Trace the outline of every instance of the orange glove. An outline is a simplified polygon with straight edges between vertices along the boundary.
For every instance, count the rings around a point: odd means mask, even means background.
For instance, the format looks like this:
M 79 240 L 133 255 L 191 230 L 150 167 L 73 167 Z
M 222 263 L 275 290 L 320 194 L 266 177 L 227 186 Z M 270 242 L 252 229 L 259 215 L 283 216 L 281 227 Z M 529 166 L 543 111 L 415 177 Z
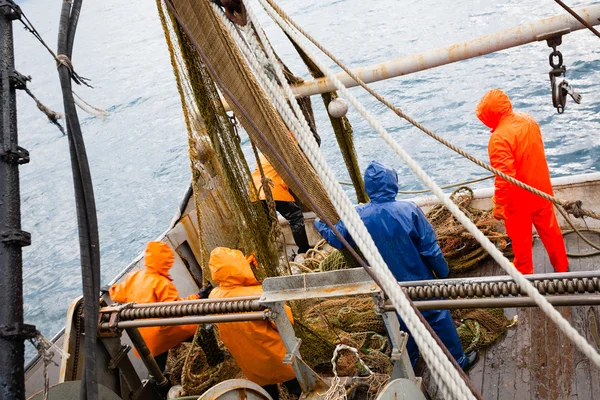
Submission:
M 253 268 L 258 268 L 258 263 L 254 253 L 252 253 L 246 257 L 246 259 Z
M 495 198 L 496 197 L 492 197 L 492 200 L 494 204 L 493 211 L 493 217 L 498 220 L 504 220 L 506 219 L 504 205 L 496 203 Z

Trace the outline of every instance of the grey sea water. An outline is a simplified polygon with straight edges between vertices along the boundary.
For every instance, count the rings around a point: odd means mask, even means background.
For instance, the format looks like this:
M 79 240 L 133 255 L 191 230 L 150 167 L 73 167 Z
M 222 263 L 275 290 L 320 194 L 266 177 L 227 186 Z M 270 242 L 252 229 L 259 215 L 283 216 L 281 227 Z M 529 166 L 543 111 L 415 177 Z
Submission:
M 167 227 L 190 180 L 186 133 L 177 90 L 154 1 L 133 0 L 125 2 L 85 1 L 75 44 L 73 62 L 78 73 L 90 79 L 94 89 L 76 88 L 76 92 L 92 105 L 108 110 L 111 114 L 105 119 L 80 113 L 94 183 L 99 222 L 102 262 L 102 284 L 107 283 Z M 566 112 L 559 116 L 552 107 L 548 82 L 548 46 L 541 42 L 371 85 L 426 126 L 486 161 L 489 131 L 476 118 L 473 111 L 479 98 L 490 88 L 500 87 L 510 95 L 516 109 L 529 113 L 541 124 L 552 175 L 557 176 L 597 171 L 600 166 L 599 118 L 600 106 L 600 40 L 585 30 L 565 35 L 562 47 L 569 82 L 584 95 L 581 106 L 569 102 Z M 351 67 L 363 66 L 458 42 L 564 12 L 552 1 L 523 0 L 491 1 L 409 0 L 380 2 L 357 0 L 323 2 L 280 0 L 280 4 L 302 25 Z M 24 290 L 26 322 L 34 324 L 49 337 L 62 328 L 68 304 L 81 293 L 77 230 L 67 138 L 48 122 L 26 95 L 18 93 L 19 143 L 31 152 L 31 163 L 20 168 L 23 228 L 32 233 L 32 245 L 24 249 Z M 487 173 L 422 134 L 357 88 L 351 90 L 376 115 L 387 129 L 440 185 L 483 176 Z M 29 87 L 52 110 L 63 110 L 55 63 L 38 42 L 16 23 L 15 27 L 16 69 L 34 78 Z M 355 141 L 362 169 L 374 158 L 398 169 L 403 190 L 423 188 L 391 150 L 387 149 L 374 131 L 352 108 L 348 113 L 355 132 Z M 17 2 L 48 43 L 55 47 L 61 0 L 26 0 Z M 341 180 L 349 180 L 319 97 L 312 97 L 324 153 Z M 279 53 L 296 74 L 307 77 L 307 72 L 283 36 L 263 13 L 264 26 Z M 591 1 L 571 1 L 573 8 L 589 5 Z

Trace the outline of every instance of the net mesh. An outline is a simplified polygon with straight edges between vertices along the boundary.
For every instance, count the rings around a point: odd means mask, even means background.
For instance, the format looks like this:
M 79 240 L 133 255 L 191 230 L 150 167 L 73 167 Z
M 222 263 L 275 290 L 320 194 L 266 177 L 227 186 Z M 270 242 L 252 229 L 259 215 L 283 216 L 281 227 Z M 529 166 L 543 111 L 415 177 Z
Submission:
M 452 273 L 464 272 L 479 266 L 489 255 L 463 226 L 458 222 L 447 208 L 442 205 L 436 205 L 426 215 L 429 220 L 434 227 L 439 245 Z M 475 208 L 471 204 L 473 200 L 473 190 L 463 186 L 455 190 L 450 196 L 453 201 L 497 247 L 507 256 L 511 256 L 511 250 L 506 233 L 502 231 L 501 225 L 493 217 L 491 211 L 486 211 Z
M 275 153 L 279 154 L 288 164 L 293 173 L 300 181 L 310 197 L 319 205 L 326 217 L 335 222 L 340 220 L 330 200 L 328 195 L 310 164 L 302 152 L 270 100 L 256 79 L 228 31 L 207 0 L 194 1 L 190 0 L 172 0 L 173 5 L 191 36 L 189 39 L 194 41 L 214 67 L 216 74 L 228 91 L 244 109 L 256 124 L 259 132 L 246 120 L 231 98 L 226 98 L 248 135 L 273 166 L 278 173 L 305 205 L 311 204 L 275 156 Z
M 255 253 L 261 267 L 255 271 L 258 279 L 285 274 L 287 269 L 281 246 L 273 239 L 273 226 L 276 222 L 268 216 L 260 202 L 252 201 L 258 198 L 245 157 L 241 149 L 240 139 L 232 122 L 225 112 L 216 87 L 188 37 L 165 11 L 164 3 L 157 2 L 182 102 L 182 106 L 188 130 L 189 148 L 198 225 L 196 255 L 204 270 L 204 276 L 211 277 L 207 268 L 210 251 L 218 246 L 241 249 L 245 254 Z

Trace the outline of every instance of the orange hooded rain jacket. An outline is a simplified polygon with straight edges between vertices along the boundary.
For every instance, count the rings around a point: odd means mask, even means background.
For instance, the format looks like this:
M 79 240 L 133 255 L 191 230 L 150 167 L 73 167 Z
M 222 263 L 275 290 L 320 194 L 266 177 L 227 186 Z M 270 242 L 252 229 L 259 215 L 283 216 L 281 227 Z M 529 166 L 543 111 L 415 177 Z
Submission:
M 249 321 L 247 322 L 221 323 L 217 325 L 221 339 L 228 349 L 247 378 L 261 386 L 282 383 L 295 378 L 292 366 L 283 364 L 286 350 L 282 340 L 274 325 L 268 321 Z M 255 279 L 248 261 L 241 251 L 220 247 L 214 249 L 211 253 L 209 263 L 213 281 L 221 285 L 211 291 L 210 298 L 221 298 L 256 295 L 262 294 L 262 285 Z M 290 307 L 285 306 L 289 318 L 293 323 L 293 318 Z
M 553 195 L 552 187 L 541 134 L 539 126 L 532 117 L 526 114 L 514 112 L 508 96 L 498 88 L 487 92 L 476 107 L 476 115 L 492 132 L 488 147 L 488 151 L 491 165 L 498 170 L 546 193 Z M 514 265 L 523 273 L 533 273 L 532 252 L 532 223 L 536 228 L 548 252 L 554 268 L 559 272 L 564 272 L 569 267 L 561 231 L 555 216 L 552 203 L 499 177 L 495 178 L 494 209 L 494 217 L 505 220 L 507 232 L 511 239 L 515 256 Z
M 149 242 L 146 249 L 144 258 L 145 270 L 139 270 L 129 274 L 122 283 L 113 285 L 108 292 L 112 300 L 119 303 L 148 303 L 174 301 L 181 300 L 177 291 L 169 275 L 169 270 L 174 262 L 174 254 L 169 245 L 163 242 Z M 182 325 L 180 326 L 168 326 L 140 328 L 139 330 L 153 356 L 159 355 L 184 341 L 195 333 L 197 325 Z M 195 294 L 185 299 L 198 299 L 199 295 Z M 137 350 L 135 354 L 139 357 Z
M 274 201 L 295 202 L 295 199 L 289 191 L 288 185 L 286 184 L 263 154 L 260 154 L 259 161 L 262 166 L 265 177 L 271 181 L 271 189 Z M 258 191 L 260 200 L 265 200 L 266 198 L 263 188 L 260 170 L 258 164 L 252 175 L 252 177 L 254 184 Z

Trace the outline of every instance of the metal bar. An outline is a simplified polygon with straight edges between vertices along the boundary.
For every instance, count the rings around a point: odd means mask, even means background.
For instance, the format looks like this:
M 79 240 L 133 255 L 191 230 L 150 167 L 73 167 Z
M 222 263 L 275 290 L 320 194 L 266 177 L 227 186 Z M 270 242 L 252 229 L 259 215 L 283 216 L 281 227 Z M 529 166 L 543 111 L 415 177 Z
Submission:
M 513 282 L 513 279 L 508 275 L 502 275 L 500 276 L 478 277 L 452 278 L 450 279 L 439 279 L 416 281 L 399 282 L 399 285 L 403 287 L 422 286 L 428 286 L 443 285 L 448 286 L 460 284 L 492 283 L 497 282 Z M 577 272 L 555 273 L 532 274 L 523 276 L 529 281 L 563 279 L 586 278 L 600 278 L 600 271 L 579 271 Z
M 175 301 L 151 303 L 137 304 L 132 305 L 132 308 L 148 308 L 160 306 L 175 306 L 180 305 L 199 304 L 218 303 L 236 301 L 241 301 L 256 300 L 260 299 L 260 296 L 240 296 L 236 297 L 208 299 L 186 300 Z M 104 308 L 99 311 L 103 312 Z
M 18 165 L 28 161 L 26 150 L 18 148 L 16 101 L 15 85 L 11 77 L 15 74 L 12 21 L 18 17 L 17 6 L 11 2 L 1 2 L 0 9 L 0 184 L 0 392 L 0 399 L 25 399 L 24 352 L 25 327 L 23 323 L 22 253 L 22 247 L 29 244 L 29 234 L 21 230 L 20 190 Z
M 584 29 L 583 25 L 571 16 L 563 14 L 480 37 L 467 41 L 413 55 L 406 56 L 382 63 L 363 67 L 353 70 L 364 82 L 369 83 L 417 72 L 451 63 L 468 59 L 537 41 L 539 36 L 566 29 L 573 31 Z M 293 89 L 298 96 L 306 96 L 335 90 L 334 84 L 325 77 L 313 80 L 307 80 Z M 600 6 L 592 6 L 575 11 L 591 24 L 596 25 L 600 24 Z M 346 87 L 354 87 L 359 85 L 347 74 L 343 72 L 336 75 Z
M 128 321 L 124 321 L 116 323 L 116 328 L 122 329 L 146 327 L 163 326 L 190 325 L 199 324 L 221 323 L 232 322 L 257 321 L 269 319 L 269 311 L 257 312 L 209 316 L 188 317 L 178 318 L 155 319 Z M 109 323 L 105 322 L 100 324 L 100 330 L 111 330 Z
M 416 377 L 406 347 L 406 333 L 402 332 L 399 321 L 398 315 L 394 308 L 394 312 L 388 311 L 381 314 L 384 323 L 392 346 L 392 352 L 391 356 L 393 363 L 392 379 L 404 378 L 410 380 L 414 383 L 417 383 Z
M 154 378 L 158 386 L 162 386 L 166 384 L 167 380 L 158 366 L 157 362 L 152 355 L 143 338 L 138 329 L 133 327 L 125 330 L 137 350 L 145 365 L 150 373 Z
M 586 28 L 578 21 L 569 15 L 563 14 L 494 33 L 470 40 L 416 54 L 401 57 L 393 60 L 354 69 L 352 70 L 366 83 L 376 82 L 425 70 L 507 49 L 538 41 L 538 37 L 567 29 L 571 32 Z M 307 96 L 335 91 L 335 86 L 328 78 L 319 78 L 305 81 L 293 87 L 293 91 L 299 96 Z M 600 25 L 600 4 L 575 10 L 584 20 L 592 25 Z M 346 72 L 341 72 L 336 75 L 346 87 L 351 88 L 359 85 Z M 232 109 L 223 96 L 222 101 L 227 112 Z
M 494 308 L 538 307 L 532 298 L 528 297 L 510 297 L 508 298 L 497 298 L 445 300 L 437 300 L 415 301 L 414 304 L 420 310 L 455 309 Z M 600 305 L 600 295 L 559 295 L 555 296 L 546 296 L 546 299 L 554 306 L 572 306 L 595 305 Z M 394 307 L 390 304 L 385 304 L 384 311 L 395 311 Z
M 296 336 L 292 325 L 286 312 L 284 302 L 276 302 L 268 305 L 272 311 L 273 320 L 276 326 L 287 352 L 283 359 L 283 364 L 290 364 L 292 367 L 303 393 L 318 393 L 322 395 L 329 389 L 329 385 L 302 360 L 299 350 L 301 342 Z

